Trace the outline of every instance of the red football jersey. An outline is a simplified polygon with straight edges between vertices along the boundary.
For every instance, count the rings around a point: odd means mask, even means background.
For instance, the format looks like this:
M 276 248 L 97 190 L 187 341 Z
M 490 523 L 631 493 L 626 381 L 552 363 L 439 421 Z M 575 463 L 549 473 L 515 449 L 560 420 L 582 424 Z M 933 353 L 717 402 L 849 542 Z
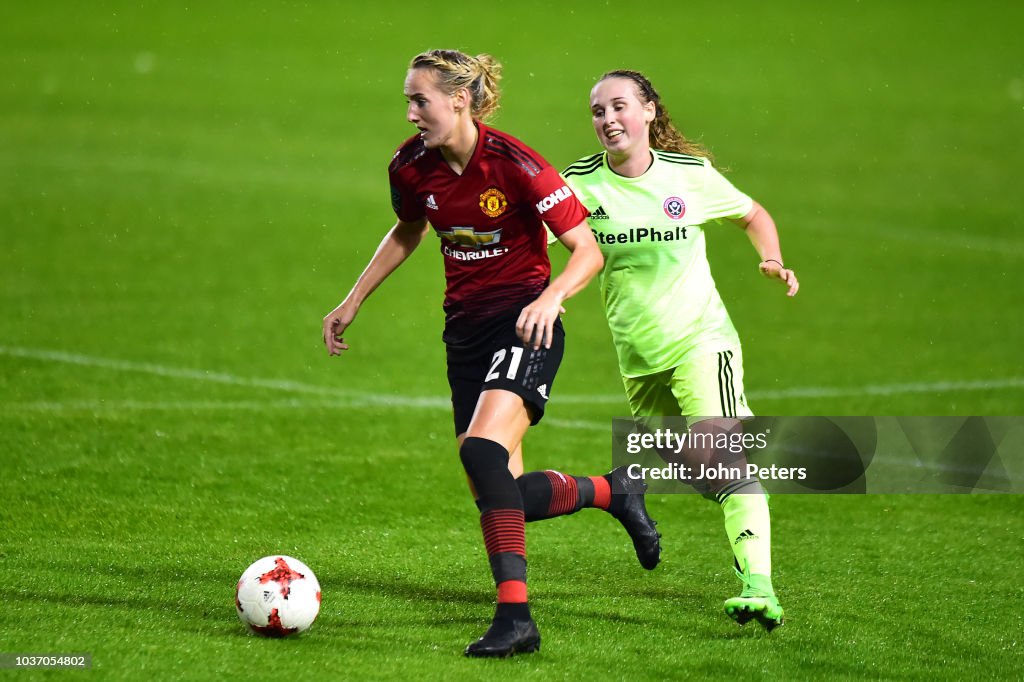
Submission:
M 582 223 L 589 214 L 555 169 L 539 155 L 514 137 L 478 123 L 479 138 L 472 156 L 461 176 L 455 173 L 437 149 L 426 149 L 418 134 L 405 142 L 396 152 L 389 167 L 393 209 L 400 219 L 411 222 L 426 217 L 439 238 L 447 282 L 444 306 L 446 317 L 446 340 L 469 337 L 482 320 L 516 312 L 539 295 L 549 283 L 550 273 L 544 221 L 556 236 Z

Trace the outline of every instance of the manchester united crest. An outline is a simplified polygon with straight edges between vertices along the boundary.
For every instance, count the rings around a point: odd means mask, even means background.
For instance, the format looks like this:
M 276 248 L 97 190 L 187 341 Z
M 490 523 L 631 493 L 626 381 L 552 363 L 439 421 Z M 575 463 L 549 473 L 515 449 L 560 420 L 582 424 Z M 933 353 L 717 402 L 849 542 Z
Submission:
M 500 216 L 507 209 L 507 200 L 505 195 L 497 188 L 489 188 L 480 195 L 479 205 L 483 213 L 489 217 L 494 218 Z

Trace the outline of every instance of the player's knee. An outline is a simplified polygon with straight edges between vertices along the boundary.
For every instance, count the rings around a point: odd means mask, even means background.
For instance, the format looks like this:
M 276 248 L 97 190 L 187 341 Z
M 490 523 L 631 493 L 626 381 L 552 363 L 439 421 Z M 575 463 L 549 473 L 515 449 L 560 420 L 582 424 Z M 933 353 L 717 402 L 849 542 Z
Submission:
M 532 471 L 524 474 L 515 479 L 523 504 L 526 521 L 532 521 L 547 518 L 549 505 L 553 494 L 551 482 L 546 474 L 541 471 Z
M 465 439 L 460 450 L 460 457 L 464 467 L 478 495 L 478 507 L 483 511 L 498 508 L 521 508 L 522 498 L 515 480 L 508 469 L 509 452 L 498 443 L 482 438 L 470 437 Z
M 477 481 L 480 476 L 496 470 L 508 470 L 509 451 L 495 441 L 477 437 L 466 437 L 460 448 L 460 458 L 467 474 L 473 482 Z
M 522 474 L 515 479 L 518 487 L 525 498 L 528 494 L 550 494 L 551 490 L 551 485 L 550 481 L 545 473 L 541 471 L 533 471 Z

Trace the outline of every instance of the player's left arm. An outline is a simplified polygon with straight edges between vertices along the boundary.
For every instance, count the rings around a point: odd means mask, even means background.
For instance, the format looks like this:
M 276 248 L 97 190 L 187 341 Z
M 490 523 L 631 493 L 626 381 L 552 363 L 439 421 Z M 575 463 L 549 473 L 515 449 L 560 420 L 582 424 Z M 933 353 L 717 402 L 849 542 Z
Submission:
M 759 269 L 762 274 L 771 279 L 778 279 L 788 287 L 787 295 L 791 297 L 796 295 L 799 289 L 799 282 L 794 271 L 785 267 L 779 242 L 778 232 L 774 221 L 769 213 L 758 202 L 754 201 L 751 209 L 744 217 L 732 221 L 745 230 L 749 239 L 761 258 Z
M 517 332 L 521 339 L 536 350 L 542 345 L 549 349 L 553 338 L 553 328 L 559 314 L 565 312 L 562 303 L 583 289 L 603 265 L 603 258 L 596 240 L 587 223 L 585 219 L 576 226 L 560 234 L 557 239 L 572 253 L 564 269 L 549 285 L 536 300 L 524 307 L 516 323 Z

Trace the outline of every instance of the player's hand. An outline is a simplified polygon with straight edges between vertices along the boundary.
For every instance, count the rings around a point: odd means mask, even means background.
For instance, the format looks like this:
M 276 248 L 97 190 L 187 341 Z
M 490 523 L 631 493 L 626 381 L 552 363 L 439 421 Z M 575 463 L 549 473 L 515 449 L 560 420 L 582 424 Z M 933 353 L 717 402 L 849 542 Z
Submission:
M 526 346 L 538 351 L 542 345 L 546 348 L 550 348 L 553 340 L 553 328 L 559 314 L 565 314 L 565 309 L 561 306 L 562 297 L 556 292 L 546 289 L 537 299 L 523 309 L 516 323 L 516 333 Z
M 761 274 L 771 279 L 777 279 L 787 285 L 787 296 L 791 297 L 795 296 L 799 289 L 799 282 L 793 270 L 785 268 L 777 262 L 773 260 L 766 260 L 759 263 L 759 269 Z
M 358 308 L 347 301 L 344 301 L 323 319 L 323 339 L 330 356 L 340 355 L 342 351 L 350 349 L 343 339 L 343 333 L 355 318 Z

